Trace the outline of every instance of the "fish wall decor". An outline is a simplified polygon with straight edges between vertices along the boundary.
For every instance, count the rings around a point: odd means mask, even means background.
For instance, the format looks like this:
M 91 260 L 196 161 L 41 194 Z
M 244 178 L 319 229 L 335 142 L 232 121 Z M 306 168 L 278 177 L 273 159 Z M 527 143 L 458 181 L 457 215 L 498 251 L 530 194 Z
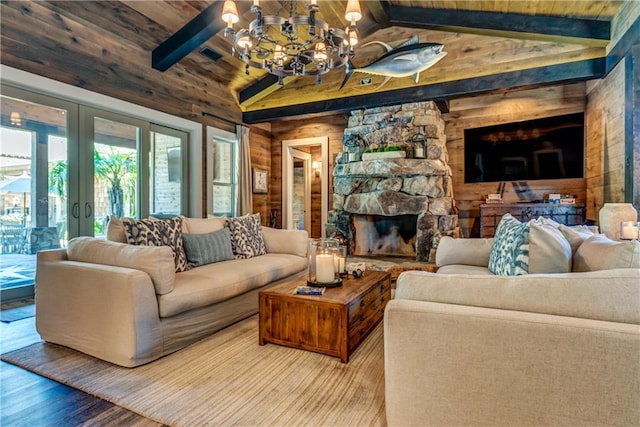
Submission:
M 364 44 L 362 48 L 372 44 L 379 44 L 383 46 L 387 49 L 387 53 L 383 56 L 367 66 L 360 68 L 356 68 L 349 60 L 346 65 L 346 75 L 340 87 L 341 90 L 346 84 L 353 73 L 358 72 L 383 76 L 385 77 L 384 81 L 377 87 L 373 90 L 378 90 L 388 82 L 391 77 L 401 77 L 414 76 L 415 82 L 418 83 L 420 73 L 432 66 L 442 59 L 448 53 L 443 51 L 444 45 L 437 43 L 420 43 L 418 37 L 415 36 L 406 42 L 395 48 L 381 41 L 374 41 Z

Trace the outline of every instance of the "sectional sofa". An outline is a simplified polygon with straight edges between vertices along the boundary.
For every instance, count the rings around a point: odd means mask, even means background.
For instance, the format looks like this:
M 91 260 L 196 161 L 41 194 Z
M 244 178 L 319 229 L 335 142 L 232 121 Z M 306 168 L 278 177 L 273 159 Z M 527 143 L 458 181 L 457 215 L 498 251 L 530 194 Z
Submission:
M 45 341 L 66 346 L 118 365 L 132 367 L 144 364 L 182 348 L 227 326 L 258 312 L 258 292 L 306 270 L 308 237 L 305 231 L 275 229 L 264 227 L 253 221 L 254 239 L 262 245 L 262 251 L 238 256 L 248 231 L 241 227 L 230 227 L 226 218 L 184 218 L 181 225 L 181 240 L 186 246 L 187 261 L 192 265 L 185 271 L 175 272 L 179 261 L 170 245 L 155 246 L 127 244 L 121 223 L 114 226 L 112 220 L 107 235 L 115 241 L 84 237 L 71 240 L 65 249 L 38 252 L 36 276 L 36 329 Z M 133 227 L 135 236 L 149 238 L 142 229 Z M 233 232 L 242 237 L 232 245 Z M 165 237 L 168 233 L 156 233 Z
M 496 249 L 494 239 L 442 239 L 436 253 L 438 272 L 404 272 L 398 277 L 395 298 L 387 304 L 384 318 L 386 415 L 389 426 L 537 425 L 640 425 L 640 241 L 614 242 L 601 235 L 591 235 L 586 230 L 557 227 L 545 237 L 540 237 L 540 224 L 529 226 L 528 256 L 519 260 L 529 271 L 508 275 L 496 275 L 489 266 Z

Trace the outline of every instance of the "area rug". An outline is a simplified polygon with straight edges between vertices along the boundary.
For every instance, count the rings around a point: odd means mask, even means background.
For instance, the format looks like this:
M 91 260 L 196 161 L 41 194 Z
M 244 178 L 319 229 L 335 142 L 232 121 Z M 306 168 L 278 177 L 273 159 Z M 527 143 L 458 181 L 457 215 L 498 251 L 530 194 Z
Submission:
M 256 426 L 270 425 L 287 426 L 385 426 L 383 338 L 381 323 L 353 354 L 346 365 L 337 358 L 271 344 L 258 346 L 258 320 L 256 316 L 227 328 L 210 337 L 152 363 L 133 369 L 119 367 L 61 346 L 39 343 L 2 355 L 3 360 L 104 399 L 159 422 L 174 426 L 231 425 Z

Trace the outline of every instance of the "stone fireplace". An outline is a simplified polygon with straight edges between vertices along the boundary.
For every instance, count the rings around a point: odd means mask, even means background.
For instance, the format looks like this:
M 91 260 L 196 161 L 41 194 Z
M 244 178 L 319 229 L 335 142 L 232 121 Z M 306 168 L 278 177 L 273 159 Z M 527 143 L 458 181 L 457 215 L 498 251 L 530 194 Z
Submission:
M 458 235 L 458 223 L 452 189 L 451 170 L 448 165 L 444 124 L 440 112 L 432 101 L 352 111 L 343 139 L 344 151 L 337 156 L 333 176 L 333 210 L 330 214 L 326 232 L 346 241 L 352 256 L 403 256 L 414 257 L 419 261 L 433 261 L 435 247 L 441 235 Z M 425 158 L 415 158 L 417 145 L 426 138 L 426 144 L 422 146 Z M 393 150 L 383 148 L 392 146 Z

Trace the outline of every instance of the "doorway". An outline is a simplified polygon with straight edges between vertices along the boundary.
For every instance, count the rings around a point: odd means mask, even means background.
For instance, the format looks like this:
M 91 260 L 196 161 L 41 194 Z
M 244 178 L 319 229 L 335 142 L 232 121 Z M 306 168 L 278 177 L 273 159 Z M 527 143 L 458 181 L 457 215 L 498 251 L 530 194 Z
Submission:
M 311 237 L 311 186 L 310 184 L 311 154 L 300 149 L 291 149 L 293 161 L 292 190 L 292 215 L 291 220 L 292 228 L 300 230 L 306 230 Z M 302 147 L 308 149 L 310 147 Z
M 327 221 L 328 207 L 328 188 L 329 181 L 328 176 L 329 164 L 328 160 L 329 142 L 327 136 L 282 141 L 282 207 L 283 215 L 282 228 L 287 229 L 294 229 L 299 228 L 300 216 L 298 216 L 298 222 L 294 221 L 294 205 L 296 198 L 301 196 L 296 196 L 295 178 L 296 166 L 296 162 L 302 162 L 302 171 L 305 181 L 304 190 L 296 192 L 304 195 L 301 197 L 310 197 L 309 206 L 304 213 L 303 223 L 310 228 L 304 227 L 309 233 L 310 237 L 321 237 L 325 235 L 325 225 Z M 317 163 L 317 168 L 312 170 L 312 164 Z M 316 198 L 314 192 L 318 193 Z

